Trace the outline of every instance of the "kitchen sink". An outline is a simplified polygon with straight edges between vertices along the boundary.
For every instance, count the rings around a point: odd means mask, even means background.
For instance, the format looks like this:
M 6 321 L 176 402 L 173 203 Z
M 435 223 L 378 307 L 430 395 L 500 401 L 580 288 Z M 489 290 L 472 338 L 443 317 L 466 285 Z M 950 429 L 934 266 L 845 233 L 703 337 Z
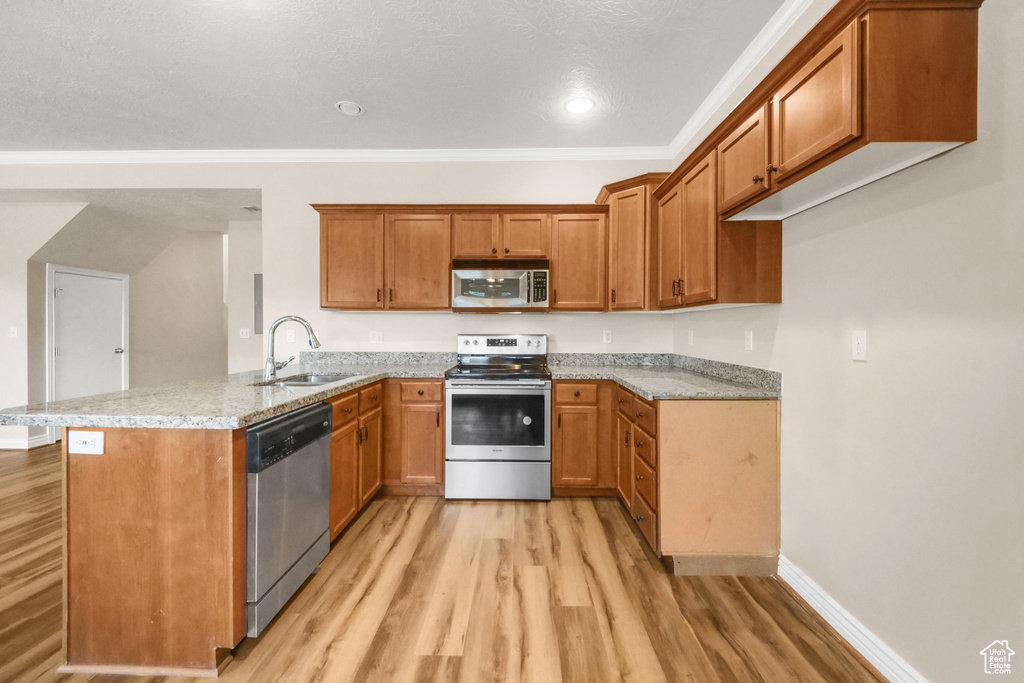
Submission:
M 309 374 L 297 375 L 279 378 L 272 380 L 255 383 L 253 386 L 307 387 L 317 386 L 340 381 L 355 376 L 354 374 L 311 373 Z

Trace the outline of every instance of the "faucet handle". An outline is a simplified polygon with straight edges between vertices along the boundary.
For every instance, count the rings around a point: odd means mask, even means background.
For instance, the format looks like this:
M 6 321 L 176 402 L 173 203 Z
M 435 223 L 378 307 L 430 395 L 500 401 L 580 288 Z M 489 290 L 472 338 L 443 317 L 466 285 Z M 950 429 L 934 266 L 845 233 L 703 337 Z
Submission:
M 277 370 L 282 369 L 295 359 L 295 355 L 291 355 L 289 358 L 282 362 L 275 362 L 275 366 Z

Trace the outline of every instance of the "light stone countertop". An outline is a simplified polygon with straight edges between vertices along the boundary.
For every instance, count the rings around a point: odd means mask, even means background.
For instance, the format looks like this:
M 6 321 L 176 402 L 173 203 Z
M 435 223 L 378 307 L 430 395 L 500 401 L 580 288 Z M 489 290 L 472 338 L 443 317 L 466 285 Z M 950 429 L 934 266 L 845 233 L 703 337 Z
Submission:
M 263 379 L 260 370 L 193 380 L 168 385 L 124 391 L 0 410 L 0 425 L 75 427 L 205 429 L 234 429 L 241 428 L 370 384 L 388 378 L 442 378 L 453 363 L 447 362 L 361 363 L 316 362 L 293 367 L 279 374 L 279 378 L 311 372 L 353 374 L 349 379 L 313 387 L 252 386 Z M 576 365 L 559 363 L 550 366 L 555 380 L 611 380 L 647 399 L 694 399 L 705 398 L 738 399 L 774 398 L 779 396 L 779 390 L 712 376 L 667 365 Z

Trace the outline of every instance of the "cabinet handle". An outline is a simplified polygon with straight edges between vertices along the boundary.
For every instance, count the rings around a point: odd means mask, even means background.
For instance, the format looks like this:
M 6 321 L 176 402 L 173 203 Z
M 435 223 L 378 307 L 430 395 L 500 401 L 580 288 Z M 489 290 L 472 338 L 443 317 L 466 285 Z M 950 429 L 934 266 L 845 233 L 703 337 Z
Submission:
M 642 481 L 644 478 L 644 476 L 642 475 L 637 475 L 636 480 L 638 481 Z
M 359 446 L 362 444 L 363 438 L 362 434 L 362 430 L 357 428 L 357 446 Z
M 636 412 L 636 416 L 638 419 L 643 417 L 643 413 L 641 412 Z
M 625 434 L 625 444 L 627 447 L 630 441 L 630 435 L 628 431 Z
M 579 391 L 575 391 L 573 396 L 577 398 L 580 397 L 580 393 Z
M 637 521 L 643 521 L 644 517 L 644 515 L 640 514 L 636 516 Z
M 771 174 L 776 172 L 779 170 L 778 167 L 773 164 L 769 164 L 766 168 L 766 173 L 770 175 Z
M 365 435 L 363 438 L 364 441 L 368 441 L 369 434 L 368 425 L 363 428 L 365 431 Z
M 505 249 L 504 247 L 504 252 L 505 254 L 509 254 L 510 253 L 510 249 L 506 247 Z
M 672 296 L 677 296 L 678 294 L 677 288 L 678 282 L 678 280 L 673 280 L 672 283 Z
M 352 410 L 352 408 L 346 408 L 345 411 L 346 414 L 351 414 Z
M 561 428 L 562 416 L 563 415 L 559 414 L 557 420 L 557 427 L 560 428 Z
M 760 175 L 755 174 L 753 177 L 753 184 L 758 184 L 764 181 L 764 177 Z
M 436 414 L 435 412 L 436 420 L 436 427 L 440 427 L 440 414 L 438 411 Z
M 491 253 L 493 254 L 497 254 L 498 252 L 497 248 L 492 248 Z
M 424 395 L 424 391 L 421 389 L 417 391 L 417 393 L 419 396 L 423 396 Z
M 382 293 L 380 288 L 378 288 L 377 291 L 377 295 L 376 300 L 378 303 L 381 302 L 381 295 Z
M 612 303 L 616 303 L 616 290 L 612 288 L 611 293 L 611 301 Z
M 557 304 L 557 289 L 556 289 L 552 291 L 552 302 L 553 304 Z
M 678 295 L 682 296 L 683 295 L 685 294 L 684 280 L 680 279 L 678 280 L 679 284 L 679 288 Z
M 378 396 L 376 395 L 372 395 L 371 398 L 371 400 L 376 401 L 378 400 Z

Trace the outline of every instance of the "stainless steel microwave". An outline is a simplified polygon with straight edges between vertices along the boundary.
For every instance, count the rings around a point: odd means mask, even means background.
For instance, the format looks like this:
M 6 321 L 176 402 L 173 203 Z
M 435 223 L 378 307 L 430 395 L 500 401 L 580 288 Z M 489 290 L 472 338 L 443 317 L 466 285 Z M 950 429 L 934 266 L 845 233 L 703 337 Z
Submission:
M 515 310 L 543 310 L 548 308 L 548 260 L 519 261 L 509 260 L 452 260 L 452 308 L 457 311 L 506 309 Z

